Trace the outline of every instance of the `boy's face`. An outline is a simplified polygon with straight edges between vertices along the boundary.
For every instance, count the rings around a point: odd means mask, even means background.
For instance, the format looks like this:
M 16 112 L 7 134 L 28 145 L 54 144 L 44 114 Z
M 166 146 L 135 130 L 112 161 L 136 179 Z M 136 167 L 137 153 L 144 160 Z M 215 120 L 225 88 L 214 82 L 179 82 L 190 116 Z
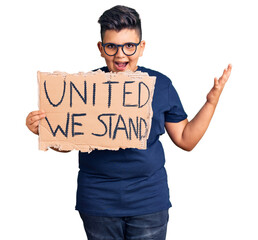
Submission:
M 125 55 L 121 47 L 118 47 L 118 51 L 117 52 L 114 56 L 110 56 L 106 54 L 103 47 L 101 42 L 98 42 L 98 47 L 100 51 L 102 57 L 104 57 L 109 71 L 115 72 L 128 71 L 128 70 L 133 71 L 133 72 L 137 70 L 137 64 L 139 57 L 143 55 L 143 53 L 145 46 L 145 41 L 141 41 L 141 43 L 137 46 L 137 50 L 136 51 L 133 55 L 129 56 Z M 140 40 L 136 30 L 132 29 L 123 29 L 119 31 L 118 32 L 114 30 L 107 30 L 104 35 L 103 42 L 103 44 L 108 43 L 113 43 L 119 45 L 120 45 L 131 42 L 132 43 L 139 43 Z

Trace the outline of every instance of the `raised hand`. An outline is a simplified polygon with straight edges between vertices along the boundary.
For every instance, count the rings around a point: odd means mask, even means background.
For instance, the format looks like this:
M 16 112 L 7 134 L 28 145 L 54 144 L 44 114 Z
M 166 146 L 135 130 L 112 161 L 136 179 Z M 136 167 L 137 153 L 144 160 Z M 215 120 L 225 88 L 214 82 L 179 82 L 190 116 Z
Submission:
M 225 68 L 222 75 L 219 79 L 215 78 L 214 79 L 214 85 L 210 92 L 208 93 L 207 98 L 207 102 L 212 104 L 216 106 L 219 100 L 219 98 L 225 85 L 228 80 L 231 73 L 232 66 L 233 65 L 229 64 L 226 70 Z

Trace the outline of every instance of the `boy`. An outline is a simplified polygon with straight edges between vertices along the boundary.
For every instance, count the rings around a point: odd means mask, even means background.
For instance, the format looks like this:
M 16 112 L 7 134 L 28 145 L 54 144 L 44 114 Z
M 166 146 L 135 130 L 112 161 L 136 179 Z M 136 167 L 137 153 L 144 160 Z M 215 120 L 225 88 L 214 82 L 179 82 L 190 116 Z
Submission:
M 156 82 L 152 105 L 153 111 L 152 124 L 146 150 L 141 150 L 130 148 L 116 151 L 102 150 L 94 150 L 91 154 L 79 152 L 79 170 L 76 208 L 80 213 L 88 239 L 113 239 L 117 240 L 124 239 L 152 239 L 165 240 L 168 218 L 168 210 L 171 206 L 169 199 L 169 192 L 166 171 L 164 167 L 165 161 L 163 149 L 158 137 L 165 132 L 164 127 L 173 142 L 182 149 L 189 151 L 195 147 L 207 129 L 216 107 L 221 93 L 231 73 L 231 64 L 225 70 L 219 79 L 215 78 L 213 87 L 207 96 L 207 101 L 192 121 L 188 122 L 187 117 L 176 91 L 169 78 L 158 72 L 144 67 L 137 66 L 138 59 L 143 55 L 145 43 L 142 39 L 141 22 L 138 13 L 133 9 L 122 6 L 116 6 L 103 13 L 99 20 L 101 27 L 101 37 L 102 41 L 97 44 L 102 57 L 105 59 L 107 66 L 100 69 L 106 72 L 137 71 L 147 72 L 151 76 L 156 76 Z M 36 110 L 28 115 L 26 123 L 29 129 L 37 135 L 39 121 L 45 117 L 45 112 Z

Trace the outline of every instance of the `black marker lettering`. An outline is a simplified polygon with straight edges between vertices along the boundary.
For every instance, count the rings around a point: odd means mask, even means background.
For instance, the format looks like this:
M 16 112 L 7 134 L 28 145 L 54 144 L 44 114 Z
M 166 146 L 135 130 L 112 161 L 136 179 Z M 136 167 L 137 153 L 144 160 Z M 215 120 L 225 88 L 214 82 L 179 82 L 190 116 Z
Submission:
M 126 107 L 137 107 L 137 104 L 132 104 L 134 105 L 130 104 L 125 104 L 125 95 L 128 95 L 133 93 L 131 92 L 127 92 L 125 88 L 126 88 L 126 84 L 134 83 L 136 81 L 126 81 L 124 82 L 123 91 L 123 106 Z
M 129 117 L 129 140 L 131 140 L 131 134 L 132 130 L 131 130 L 133 127 L 133 130 L 137 139 L 138 139 L 139 128 L 138 119 L 139 118 L 137 115 L 136 120 L 136 122 L 137 130 L 134 123 L 133 124 L 133 120 Z
M 72 113 L 72 137 L 76 136 L 77 135 L 84 135 L 84 133 L 82 132 L 75 132 L 74 126 L 76 125 L 77 126 L 82 126 L 82 124 L 78 122 L 75 122 L 75 117 L 87 116 L 86 115 L 86 113 L 78 114 L 74 113 L 73 115 Z
M 120 82 L 117 81 L 106 81 L 108 82 L 103 82 L 103 84 L 108 84 L 109 85 L 108 88 L 108 107 L 112 106 L 111 105 L 112 91 L 112 84 L 116 84 Z
M 47 117 L 45 117 L 46 120 L 50 128 L 51 132 L 54 137 L 56 137 L 56 136 L 58 129 L 59 129 L 62 134 L 66 137 L 68 137 L 68 131 L 69 121 L 70 115 L 71 114 L 67 113 L 66 128 L 65 132 L 60 125 L 57 125 L 56 129 L 54 131 Z
M 44 81 L 44 88 L 46 96 L 50 104 L 54 107 L 55 107 L 59 106 L 62 102 L 65 94 L 66 87 L 66 83 L 64 80 L 64 84 L 63 93 L 61 99 L 57 104 L 55 104 L 50 100 L 47 90 L 46 85 L 46 81 Z
M 128 138 L 128 134 L 125 122 L 122 116 L 120 115 L 119 114 L 116 126 L 114 131 L 113 138 L 114 139 L 116 138 L 117 130 L 124 130 L 126 134 L 127 140 Z M 120 119 L 123 123 L 123 126 L 125 127 L 119 127 Z
M 150 91 L 147 85 L 143 82 L 139 82 L 139 88 L 138 103 L 138 108 L 142 108 L 145 104 L 146 105 L 150 97 Z M 148 91 L 148 97 L 145 103 L 143 104 L 141 104 L 141 85 L 143 84 L 145 86 Z
M 72 106 L 73 90 L 72 92 L 73 88 L 77 93 L 81 99 L 82 99 L 85 104 L 87 103 L 87 88 L 86 81 L 84 81 L 84 98 L 82 95 L 76 87 L 72 81 L 70 83 L 70 107 L 72 107 Z
M 139 135 L 140 134 L 139 139 L 140 141 L 143 137 L 144 139 L 147 135 L 147 124 L 145 120 L 146 119 L 140 118 L 140 125 L 139 123 L 140 127 L 140 131 Z M 143 135 L 142 134 L 142 121 L 144 123 L 145 127 L 145 131 Z
M 95 106 L 95 102 L 96 92 L 96 83 L 93 83 L 93 106 Z
M 109 116 L 109 136 L 111 139 L 111 131 L 112 125 L 111 127 L 112 122 L 111 117 L 117 115 L 113 113 L 109 113 L 111 114 L 102 114 L 98 116 L 98 120 L 102 123 L 105 128 L 105 132 L 101 134 L 93 133 L 92 134 L 92 135 L 97 136 L 104 136 L 107 132 L 107 126 L 105 122 L 101 119 L 102 117 Z

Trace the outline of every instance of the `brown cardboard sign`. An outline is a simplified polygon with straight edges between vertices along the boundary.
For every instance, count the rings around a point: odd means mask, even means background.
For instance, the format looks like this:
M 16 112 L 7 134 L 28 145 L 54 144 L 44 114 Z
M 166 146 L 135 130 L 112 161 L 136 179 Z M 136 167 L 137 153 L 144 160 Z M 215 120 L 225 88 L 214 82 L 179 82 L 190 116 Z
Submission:
M 40 121 L 39 132 L 39 150 L 46 150 L 50 147 L 54 147 L 60 150 L 71 150 L 75 149 L 85 152 L 89 152 L 95 149 L 104 149 L 117 150 L 120 148 L 131 148 L 146 149 L 147 141 L 150 131 L 153 112 L 152 111 L 152 101 L 156 77 L 150 77 L 147 73 L 139 72 L 131 72 L 107 73 L 100 70 L 94 72 L 70 74 L 63 72 L 56 72 L 50 73 L 42 72 L 38 72 L 39 96 L 39 109 L 46 111 L 46 118 Z

